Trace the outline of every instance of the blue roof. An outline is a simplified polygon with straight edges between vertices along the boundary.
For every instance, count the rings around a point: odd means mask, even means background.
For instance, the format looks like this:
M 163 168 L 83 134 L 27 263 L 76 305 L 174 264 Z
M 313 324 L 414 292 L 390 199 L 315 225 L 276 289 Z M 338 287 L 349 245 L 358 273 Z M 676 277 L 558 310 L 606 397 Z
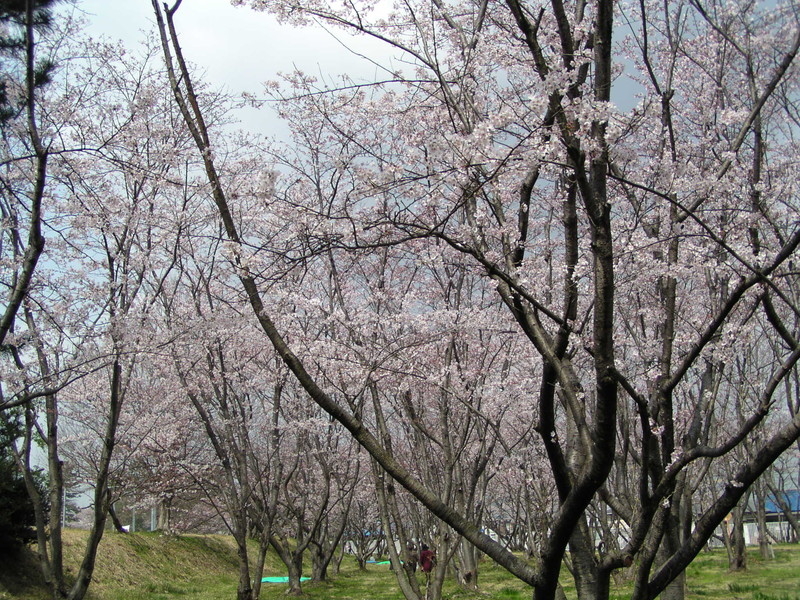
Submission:
M 785 504 L 788 504 L 792 512 L 800 512 L 800 490 L 786 490 L 782 492 L 778 498 Z M 767 513 L 780 513 L 782 510 L 776 501 L 776 496 L 770 495 L 766 498 L 765 506 Z

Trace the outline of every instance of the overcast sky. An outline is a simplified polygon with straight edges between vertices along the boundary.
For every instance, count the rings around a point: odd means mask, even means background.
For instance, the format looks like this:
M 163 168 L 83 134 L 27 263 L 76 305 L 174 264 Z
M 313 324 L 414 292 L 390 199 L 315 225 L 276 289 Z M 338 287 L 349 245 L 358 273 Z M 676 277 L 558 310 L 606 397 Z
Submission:
M 341 42 L 320 28 L 295 28 L 278 24 L 272 16 L 243 7 L 232 7 L 229 0 L 183 0 L 176 21 L 186 58 L 201 69 L 206 79 L 234 94 L 246 91 L 260 96 L 263 82 L 276 78 L 277 72 L 290 72 L 296 67 L 310 74 L 333 77 L 345 72 L 357 81 L 380 79 L 384 74 L 368 61 L 346 50 Z M 151 0 L 77 0 L 78 8 L 86 13 L 92 34 L 119 38 L 132 45 L 143 38 L 144 32 L 154 28 Z M 350 47 L 363 54 L 382 58 L 382 62 L 388 63 L 389 51 L 385 45 L 364 36 L 356 38 L 346 36 L 337 29 L 334 33 Z M 636 103 L 634 94 L 637 87 L 626 81 L 623 85 L 615 85 L 611 99 L 626 110 Z
M 374 65 L 346 50 L 340 41 L 319 28 L 295 28 L 278 24 L 272 16 L 243 7 L 232 7 L 229 0 L 184 0 L 176 16 L 176 23 L 186 58 L 199 67 L 207 80 L 233 94 L 248 92 L 260 97 L 263 82 L 276 78 L 278 72 L 290 72 L 296 67 L 310 74 L 332 76 L 343 72 L 358 80 L 374 78 L 377 70 Z M 113 39 L 121 39 L 131 46 L 140 42 L 155 27 L 151 0 L 78 0 L 77 7 L 90 22 L 89 33 L 96 37 L 103 35 Z M 361 37 L 354 39 L 335 31 L 340 39 L 361 52 L 386 56 L 388 51 L 380 43 Z M 241 116 L 251 126 L 252 113 Z

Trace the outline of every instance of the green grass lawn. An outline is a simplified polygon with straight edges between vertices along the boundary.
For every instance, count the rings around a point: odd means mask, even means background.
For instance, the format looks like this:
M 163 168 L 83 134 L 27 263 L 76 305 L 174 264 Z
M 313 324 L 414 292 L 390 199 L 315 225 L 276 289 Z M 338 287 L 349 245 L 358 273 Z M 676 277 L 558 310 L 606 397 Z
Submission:
M 687 572 L 687 600 L 800 600 L 800 546 L 776 546 L 774 562 L 761 560 L 756 549 L 751 549 L 748 556 L 748 571 L 734 573 L 729 571 L 727 555 L 723 549 L 701 554 Z M 343 572 L 329 583 L 304 585 L 304 591 L 309 599 L 318 600 L 332 599 L 345 600 L 394 600 L 402 597 L 391 572 L 385 567 L 370 566 L 366 573 L 359 573 L 353 566 L 343 565 Z M 478 593 L 462 590 L 452 583 L 446 586 L 444 596 L 445 600 L 529 600 L 532 595 L 530 588 L 488 560 L 482 564 L 479 579 L 480 589 Z M 612 592 L 612 600 L 621 600 L 629 598 L 631 583 L 624 580 L 624 574 L 619 574 Z M 284 598 L 285 586 L 265 589 L 261 596 L 265 600 Z M 574 587 L 566 576 L 563 581 L 567 598 L 575 598 Z
M 109 533 L 101 545 L 94 579 L 88 600 L 234 600 L 237 583 L 237 567 L 235 550 L 231 539 L 224 536 L 187 536 L 175 537 L 141 533 L 122 535 Z M 774 561 L 762 561 L 754 548 L 749 555 L 748 571 L 733 573 L 729 571 L 725 549 L 701 554 L 687 570 L 687 600 L 800 600 L 800 546 L 777 546 Z M 394 600 L 402 598 L 393 574 L 386 565 L 369 565 L 367 571 L 359 571 L 352 560 L 345 558 L 340 573 L 321 583 L 306 582 L 302 588 L 308 600 Z M 445 588 L 445 600 L 529 600 L 532 590 L 487 559 L 482 563 L 479 578 L 480 592 L 467 592 L 449 581 Z M 45 600 L 47 596 L 36 576 L 36 563 L 29 556 L 27 562 L 0 568 L 0 600 Z M 84 533 L 77 531 L 67 531 L 66 550 L 68 572 L 75 573 Z M 285 600 L 286 584 L 263 584 L 262 600 Z M 614 600 L 629 598 L 630 584 L 624 580 L 624 573 L 619 573 L 612 594 Z M 264 576 L 285 575 L 285 569 L 275 556 L 269 555 Z M 568 598 L 574 598 L 574 590 L 565 577 L 564 584 Z
M 729 572 L 728 567 L 727 556 L 724 550 L 700 554 L 687 570 L 688 600 L 716 599 L 735 600 L 800 600 L 800 547 L 795 545 L 775 546 L 775 560 L 762 560 L 757 549 L 749 549 L 748 554 L 748 570 L 739 572 Z

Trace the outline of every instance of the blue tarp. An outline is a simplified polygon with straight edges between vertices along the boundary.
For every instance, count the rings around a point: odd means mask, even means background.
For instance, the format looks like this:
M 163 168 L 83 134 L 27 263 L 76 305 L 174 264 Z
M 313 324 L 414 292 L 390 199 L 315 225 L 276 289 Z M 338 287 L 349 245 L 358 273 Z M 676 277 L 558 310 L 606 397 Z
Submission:
M 800 490 L 785 490 L 779 497 L 781 501 L 790 507 L 791 512 L 800 512 Z M 767 513 L 781 513 L 782 511 L 777 502 L 775 496 L 768 496 L 765 503 L 765 506 Z

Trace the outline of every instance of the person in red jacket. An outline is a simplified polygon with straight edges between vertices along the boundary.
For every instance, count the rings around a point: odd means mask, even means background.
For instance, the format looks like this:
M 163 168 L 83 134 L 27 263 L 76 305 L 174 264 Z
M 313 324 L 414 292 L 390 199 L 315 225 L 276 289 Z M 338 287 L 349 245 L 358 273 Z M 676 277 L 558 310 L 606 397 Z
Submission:
M 419 555 L 419 564 L 422 572 L 426 573 L 430 573 L 434 566 L 436 562 L 435 553 L 425 544 L 421 544 L 421 551 Z

